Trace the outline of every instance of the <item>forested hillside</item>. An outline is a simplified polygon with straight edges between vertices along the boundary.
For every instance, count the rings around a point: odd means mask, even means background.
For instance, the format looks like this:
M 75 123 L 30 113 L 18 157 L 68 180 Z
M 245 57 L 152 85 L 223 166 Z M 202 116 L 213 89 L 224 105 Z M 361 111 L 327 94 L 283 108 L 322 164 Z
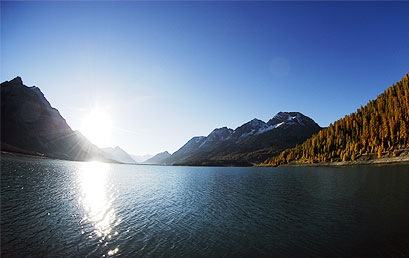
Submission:
M 376 153 L 379 158 L 386 152 L 392 152 L 394 157 L 399 149 L 409 148 L 409 73 L 400 81 L 395 84 L 365 106 L 337 121 L 328 127 L 323 129 L 300 145 L 298 145 L 294 148 L 283 151 L 279 156 L 271 157 L 262 164 L 274 166 L 291 163 L 304 163 L 327 162 L 356 160 L 362 158 L 370 153 Z

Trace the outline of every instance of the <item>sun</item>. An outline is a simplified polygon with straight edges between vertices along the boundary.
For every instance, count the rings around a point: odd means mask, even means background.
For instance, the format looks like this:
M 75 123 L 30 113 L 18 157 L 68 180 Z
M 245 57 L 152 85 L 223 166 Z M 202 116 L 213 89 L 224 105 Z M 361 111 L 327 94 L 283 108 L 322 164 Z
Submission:
M 111 117 L 107 111 L 100 109 L 95 109 L 83 117 L 80 131 L 86 138 L 99 147 L 105 147 L 109 146 L 111 138 L 112 130 L 112 122 Z

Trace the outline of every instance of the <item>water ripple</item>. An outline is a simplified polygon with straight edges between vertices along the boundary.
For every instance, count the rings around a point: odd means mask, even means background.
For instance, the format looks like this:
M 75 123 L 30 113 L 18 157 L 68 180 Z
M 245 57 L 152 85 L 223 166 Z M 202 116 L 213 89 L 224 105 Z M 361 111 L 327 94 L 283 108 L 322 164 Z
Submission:
M 138 166 L 58 161 L 2 157 L 1 170 L 1 257 L 116 257 L 361 257 L 400 257 L 409 256 L 409 183 L 408 166 L 398 166 L 336 169 L 322 168 L 215 168 Z

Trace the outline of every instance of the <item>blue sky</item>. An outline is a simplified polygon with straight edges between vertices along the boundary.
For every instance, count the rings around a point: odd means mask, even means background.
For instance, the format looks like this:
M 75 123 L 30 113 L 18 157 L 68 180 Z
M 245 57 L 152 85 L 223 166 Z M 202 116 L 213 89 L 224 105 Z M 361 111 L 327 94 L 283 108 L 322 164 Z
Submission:
M 326 126 L 368 102 L 409 72 L 409 2 L 133 2 L 1 2 L 1 82 L 20 75 L 26 85 L 39 87 L 53 106 L 57 108 L 73 129 L 80 129 L 83 118 L 96 107 L 101 107 L 111 115 L 113 129 L 109 145 L 119 145 L 130 153 L 141 154 L 165 151 L 174 152 L 193 136 L 206 135 L 217 127 L 227 126 L 233 129 L 255 117 L 266 121 L 280 111 L 299 111 L 312 118 L 322 126 Z

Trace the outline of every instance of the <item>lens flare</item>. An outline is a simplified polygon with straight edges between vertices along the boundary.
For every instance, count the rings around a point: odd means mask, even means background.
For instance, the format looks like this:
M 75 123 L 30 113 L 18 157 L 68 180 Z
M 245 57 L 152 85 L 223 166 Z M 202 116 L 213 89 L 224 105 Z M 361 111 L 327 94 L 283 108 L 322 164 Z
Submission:
M 101 109 L 94 109 L 88 114 L 83 118 L 80 131 L 87 138 L 94 144 L 100 147 L 107 147 L 111 144 L 112 126 L 112 121 L 111 117 L 108 112 Z

